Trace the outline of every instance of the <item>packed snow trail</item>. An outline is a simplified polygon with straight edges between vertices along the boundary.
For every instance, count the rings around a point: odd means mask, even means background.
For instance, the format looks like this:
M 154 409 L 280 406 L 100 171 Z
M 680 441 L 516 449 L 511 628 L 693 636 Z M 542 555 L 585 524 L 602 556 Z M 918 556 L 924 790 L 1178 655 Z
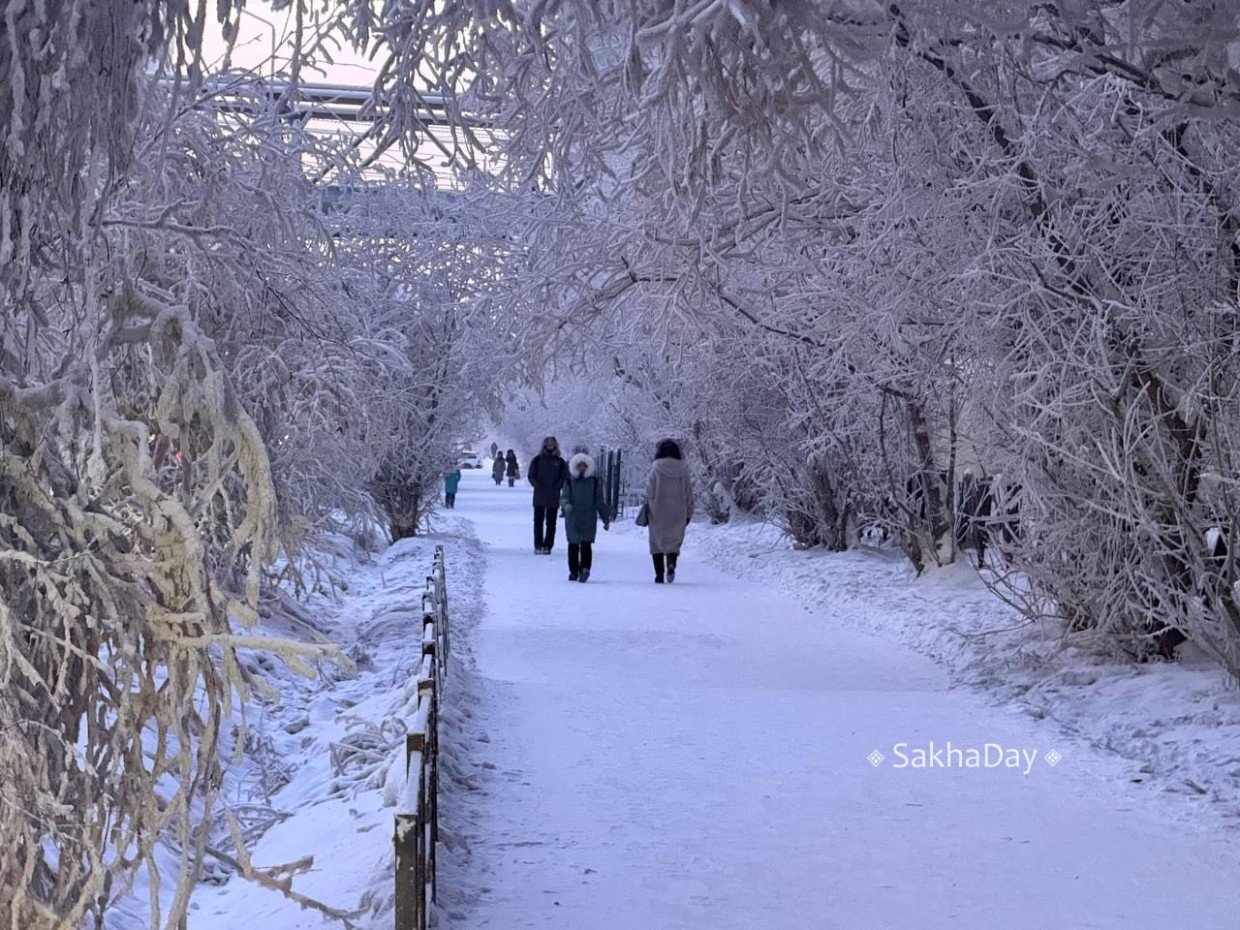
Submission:
M 753 583 L 740 582 L 695 561 L 692 526 L 675 586 L 655 586 L 643 536 L 629 526 L 599 537 L 590 584 L 568 583 L 562 534 L 553 557 L 533 555 L 530 493 L 468 475 L 455 514 L 473 520 L 486 548 L 486 612 L 473 635 L 476 723 L 485 731 L 469 750 L 479 789 L 448 798 L 470 854 L 445 859 L 440 876 L 442 924 L 456 928 L 783 930 L 794 928 L 1235 928 L 1240 910 L 1240 848 L 1234 838 L 1192 829 L 1174 798 L 1154 804 L 1130 794 L 1117 760 L 1062 739 L 1054 727 L 991 705 L 974 693 L 950 691 L 939 667 L 900 645 L 833 622 Z M 927 746 L 931 742 L 975 747 L 988 743 L 1040 752 L 1032 770 L 893 769 L 892 745 Z M 866 758 L 876 747 L 889 757 L 876 768 Z M 1042 757 L 1054 747 L 1065 757 L 1053 768 Z

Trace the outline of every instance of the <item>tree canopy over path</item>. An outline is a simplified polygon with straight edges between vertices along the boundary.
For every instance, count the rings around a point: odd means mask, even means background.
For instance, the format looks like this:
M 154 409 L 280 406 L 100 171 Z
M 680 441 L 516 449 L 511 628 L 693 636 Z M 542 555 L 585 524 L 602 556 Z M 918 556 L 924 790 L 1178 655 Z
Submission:
M 13 839 L 0 867 L 0 923 L 36 928 L 97 920 L 140 879 L 175 890 L 152 915 L 154 925 L 180 927 L 211 836 L 231 830 L 220 797 L 223 735 L 269 688 L 258 655 L 306 672 L 343 658 L 315 636 L 299 598 L 336 582 L 321 553 L 379 517 L 398 538 L 422 531 L 443 473 L 489 415 L 558 397 L 603 439 L 626 448 L 678 434 L 715 520 L 751 513 L 781 524 L 801 545 L 841 550 L 872 533 L 893 539 L 921 573 L 990 541 L 983 577 L 1029 617 L 1058 624 L 1070 644 L 1125 661 L 1173 660 L 1191 648 L 1239 675 L 1240 392 L 1237 8 L 1228 0 L 921 0 L 457 0 L 442 3 L 280 2 L 269 62 L 244 64 L 233 46 L 255 4 L 69 0 L 7 6 L 0 35 L 0 486 L 0 836 Z M 368 63 L 374 87 L 346 132 L 323 131 L 298 94 L 344 58 Z M 264 80 L 241 107 L 219 83 Z M 257 633 L 273 617 L 299 633 L 275 640 Z

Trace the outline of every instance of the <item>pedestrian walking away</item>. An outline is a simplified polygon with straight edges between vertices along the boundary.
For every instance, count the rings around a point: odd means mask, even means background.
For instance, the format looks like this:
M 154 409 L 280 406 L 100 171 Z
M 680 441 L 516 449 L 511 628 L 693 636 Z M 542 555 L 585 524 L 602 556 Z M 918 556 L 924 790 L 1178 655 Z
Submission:
M 459 468 L 445 474 L 444 478 L 445 500 L 445 504 L 448 509 L 455 509 L 456 498 L 462 476 Z
M 565 532 L 568 542 L 569 581 L 587 582 L 591 574 L 593 559 L 593 545 L 596 540 L 598 523 L 602 522 L 605 531 L 610 529 L 610 517 L 601 480 L 596 476 L 593 458 L 585 453 L 575 453 L 569 461 L 569 476 L 561 493 L 561 508 L 564 516 Z
M 694 499 L 689 471 L 683 460 L 680 446 L 670 438 L 658 443 L 654 461 L 646 485 L 646 508 L 649 545 L 655 571 L 655 582 L 661 584 L 674 582 L 678 565 L 678 558 L 685 536 L 686 529 L 693 516 Z
M 544 439 L 540 452 L 532 460 L 528 469 L 528 480 L 533 489 L 534 523 L 534 548 L 537 553 L 550 554 L 554 548 L 557 518 L 561 491 L 568 477 L 568 465 L 560 454 L 558 441 L 551 435 Z
M 503 480 L 507 469 L 507 462 L 503 455 L 495 452 L 494 462 L 492 468 L 492 475 L 496 486 L 501 486 Z
M 516 481 L 520 476 L 519 463 L 514 449 L 508 449 L 506 453 L 506 469 L 509 488 L 514 487 Z

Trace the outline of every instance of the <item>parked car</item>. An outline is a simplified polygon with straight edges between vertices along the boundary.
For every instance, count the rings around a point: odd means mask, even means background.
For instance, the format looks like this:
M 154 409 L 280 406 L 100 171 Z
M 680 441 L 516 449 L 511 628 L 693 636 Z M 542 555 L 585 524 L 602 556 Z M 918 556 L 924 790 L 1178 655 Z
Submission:
M 460 453 L 459 462 L 461 468 L 470 469 L 479 469 L 483 468 L 483 463 L 480 454 L 471 450 L 467 450 Z

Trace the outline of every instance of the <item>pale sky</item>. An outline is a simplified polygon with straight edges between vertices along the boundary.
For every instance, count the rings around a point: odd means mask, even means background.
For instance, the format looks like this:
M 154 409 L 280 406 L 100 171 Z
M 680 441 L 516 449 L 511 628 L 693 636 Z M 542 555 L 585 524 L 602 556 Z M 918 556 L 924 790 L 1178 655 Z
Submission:
M 256 3 L 240 12 L 238 36 L 233 46 L 230 71 L 252 71 L 267 78 L 287 76 L 294 31 L 291 7 L 276 12 L 266 3 Z M 306 82 L 352 85 L 371 85 L 377 71 L 370 61 L 349 47 L 333 47 L 331 63 L 320 61 L 302 76 Z M 204 57 L 209 72 L 217 72 L 223 69 L 226 44 L 217 26 L 208 28 L 204 41 Z M 311 35 L 320 27 L 315 23 L 323 18 L 316 7 L 306 10 L 306 33 Z
M 248 72 L 267 79 L 287 80 L 294 41 L 294 22 L 291 7 L 274 11 L 268 3 L 255 3 L 240 12 L 238 35 L 230 53 L 217 25 L 208 27 L 204 40 L 204 63 L 207 74 Z M 375 64 L 364 55 L 333 40 L 330 61 L 303 62 L 300 79 L 302 84 L 326 84 L 368 88 L 373 84 L 377 71 Z M 434 168 L 440 186 L 456 186 L 453 171 L 433 145 L 421 145 L 417 153 Z M 304 44 L 310 45 L 313 36 L 324 29 L 323 4 L 306 3 Z M 332 120 L 310 120 L 307 128 L 322 134 L 347 133 L 351 135 L 361 132 L 366 127 Z M 389 152 L 382 160 L 391 168 L 400 165 L 400 155 Z M 445 140 L 451 134 L 446 127 L 432 127 L 431 132 Z

